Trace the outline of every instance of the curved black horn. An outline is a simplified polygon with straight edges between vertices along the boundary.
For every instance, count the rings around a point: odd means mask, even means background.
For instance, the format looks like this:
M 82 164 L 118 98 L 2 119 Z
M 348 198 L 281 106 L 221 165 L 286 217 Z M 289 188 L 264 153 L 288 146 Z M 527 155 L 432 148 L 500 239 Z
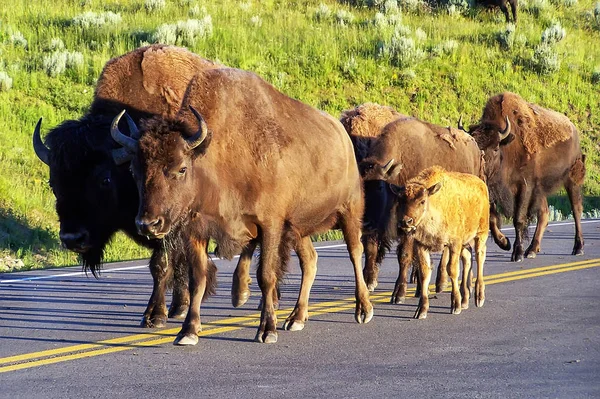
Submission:
M 462 130 L 468 133 L 466 129 L 464 127 L 462 123 L 463 122 L 463 118 L 461 114 L 459 117 L 459 119 L 457 125 L 458 125 L 458 129 Z
M 132 153 L 136 151 L 137 145 L 137 140 L 134 139 L 121 133 L 118 128 L 118 124 L 121 117 L 125 114 L 126 110 L 122 110 L 113 120 L 110 131 L 111 135 L 114 140 L 125 148 Z
M 133 154 L 126 148 L 122 147 L 117 149 L 112 150 L 112 154 L 113 160 L 116 165 L 121 165 L 132 160 L 133 156 Z
M 508 116 L 505 116 L 506 126 L 504 130 L 503 131 L 499 131 L 500 137 L 500 141 L 506 139 L 511 132 L 511 125 Z
M 39 159 L 47 165 L 49 165 L 49 159 L 50 151 L 48 147 L 44 144 L 41 138 L 40 132 L 41 128 L 42 118 L 40 118 L 35 128 L 33 135 L 33 144 L 34 150 Z
M 387 174 L 393 165 L 395 160 L 392 157 L 382 168 L 382 172 L 385 174 Z
M 125 112 L 125 115 L 130 132 L 130 137 L 136 140 L 138 140 L 139 139 L 141 135 L 138 128 L 136 124 L 129 114 Z
M 200 114 L 195 108 L 190 105 L 189 108 L 196 118 L 197 118 L 200 125 L 198 132 L 193 136 L 186 139 L 186 142 L 189 150 L 193 149 L 197 147 L 206 139 L 208 132 L 207 125 L 203 118 Z

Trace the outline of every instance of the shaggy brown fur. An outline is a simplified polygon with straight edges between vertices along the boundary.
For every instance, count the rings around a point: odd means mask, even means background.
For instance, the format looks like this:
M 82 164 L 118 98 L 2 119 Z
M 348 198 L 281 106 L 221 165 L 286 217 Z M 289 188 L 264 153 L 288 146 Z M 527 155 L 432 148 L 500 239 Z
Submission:
M 559 113 L 527 102 L 515 93 L 505 92 L 490 99 L 485 109 L 482 117 L 482 121 L 490 120 L 495 121 L 504 119 L 504 116 L 508 116 L 511 122 L 512 131 L 516 136 L 520 138 L 525 148 L 529 154 L 534 154 L 538 152 L 543 148 L 549 148 L 559 142 L 565 141 L 572 137 L 572 124 L 567 117 Z
M 183 48 L 158 44 L 139 48 L 122 56 L 111 59 L 105 66 L 97 84 L 94 101 L 91 107 L 92 112 L 98 112 L 98 108 L 103 108 L 110 104 L 118 103 L 117 109 L 111 110 L 114 114 L 119 113 L 125 106 L 144 113 L 153 114 L 174 115 L 179 109 L 187 86 L 192 77 L 202 70 L 208 69 L 223 68 L 223 66 L 201 57 Z
M 365 103 L 354 108 L 343 112 L 339 120 L 350 135 L 365 137 L 375 137 L 379 136 L 383 127 L 389 123 L 397 119 L 403 118 L 408 116 L 399 113 L 391 107 L 381 105 L 374 103 Z

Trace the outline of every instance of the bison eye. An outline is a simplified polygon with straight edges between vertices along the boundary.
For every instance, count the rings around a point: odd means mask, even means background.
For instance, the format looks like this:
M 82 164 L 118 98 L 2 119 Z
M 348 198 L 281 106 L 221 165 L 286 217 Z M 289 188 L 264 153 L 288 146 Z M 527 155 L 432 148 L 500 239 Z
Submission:
M 108 177 L 107 177 L 103 179 L 101 183 L 103 187 L 106 187 L 110 185 L 111 181 L 112 180 Z
M 426 201 L 424 200 L 423 199 L 420 203 L 421 205 L 425 205 Z
M 187 167 L 183 167 L 179 169 L 178 173 L 181 175 L 185 174 L 187 170 Z

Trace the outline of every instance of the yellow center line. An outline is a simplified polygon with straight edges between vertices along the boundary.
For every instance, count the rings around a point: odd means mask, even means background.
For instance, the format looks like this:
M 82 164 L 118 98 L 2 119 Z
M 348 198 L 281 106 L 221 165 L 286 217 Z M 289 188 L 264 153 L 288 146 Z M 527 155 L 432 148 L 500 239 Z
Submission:
M 173 337 L 179 332 L 180 327 L 148 333 L 143 333 L 89 343 L 42 351 L 0 358 L 0 369 L 0 373 L 35 367 L 118 352 L 143 347 L 162 345 L 173 341 Z M 508 272 L 485 276 L 486 285 L 490 285 L 559 273 L 596 267 L 600 267 L 600 259 L 589 260 Z M 203 331 L 199 333 L 199 337 L 225 333 L 249 327 L 258 326 L 260 321 L 260 312 L 245 316 L 235 317 L 203 323 Z M 355 297 L 333 301 L 321 302 L 309 307 L 310 316 L 326 314 L 353 309 Z M 374 304 L 388 301 L 392 293 L 388 291 L 371 295 L 371 300 Z M 278 317 L 284 316 L 293 310 L 292 308 L 278 310 L 276 313 Z M 414 287 L 407 291 L 414 294 Z M 431 284 L 430 289 L 435 288 Z

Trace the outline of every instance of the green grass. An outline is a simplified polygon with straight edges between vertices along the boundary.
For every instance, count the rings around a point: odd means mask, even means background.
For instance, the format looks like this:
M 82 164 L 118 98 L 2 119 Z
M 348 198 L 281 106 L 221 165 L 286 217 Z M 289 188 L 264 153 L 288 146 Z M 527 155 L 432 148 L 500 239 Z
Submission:
M 212 35 L 187 45 L 192 51 L 231 66 L 255 71 L 287 94 L 337 116 L 345 109 L 369 101 L 390 105 L 402 112 L 444 125 L 455 125 L 460 113 L 467 123 L 476 121 L 488 97 L 504 90 L 515 91 L 528 100 L 567 114 L 582 132 L 582 144 L 587 155 L 588 176 L 584 189 L 586 195 L 600 195 L 599 145 L 600 105 L 600 84 L 591 80 L 600 65 L 600 24 L 593 19 L 594 0 L 581 0 L 571 8 L 551 6 L 537 16 L 521 10 L 516 31 L 521 41 L 507 50 L 497 39 L 497 34 L 506 29 L 500 10 L 471 10 L 466 17 L 452 17 L 438 10 L 402 14 L 402 23 L 414 32 L 418 27 L 427 34 L 425 40 L 416 42 L 425 56 L 403 70 L 395 66 L 392 58 L 377 56 L 378 43 L 390 40 L 394 28 L 380 28 L 371 23 L 377 10 L 352 5 L 360 2 L 328 1 L 221 1 L 207 2 L 168 0 L 164 9 L 147 12 L 143 1 L 91 0 L 16 0 L 0 10 L 0 69 L 12 77 L 12 88 L 0 94 L 0 255 L 23 259 L 27 268 L 77 263 L 76 256 L 60 249 L 53 196 L 47 184 L 48 169 L 36 158 L 31 145 L 31 135 L 38 118 L 44 117 L 43 133 L 67 118 L 79 118 L 90 104 L 96 79 L 106 61 L 149 41 L 158 26 L 211 15 L 213 28 Z M 561 63 L 557 73 L 541 76 L 529 68 L 534 48 L 540 43 L 542 31 L 554 21 L 559 21 L 566 30 L 566 38 L 554 46 Z M 83 54 L 84 64 L 51 78 L 42 67 L 53 38 L 61 38 L 67 51 Z M 88 11 L 118 13 L 122 17 L 119 23 L 86 29 L 72 25 L 73 18 Z M 119 235 L 107 251 L 107 261 L 148 256 L 147 252 Z M 335 12 L 344 9 L 355 16 L 353 23 L 342 26 L 335 22 Z M 455 50 L 438 56 L 431 50 L 450 39 L 459 43 Z M 314 12 L 322 2 L 332 11 L 329 19 L 317 21 Z M 10 40 L 18 30 L 27 41 L 26 49 Z M 261 25 L 251 22 L 254 16 L 260 16 Z

